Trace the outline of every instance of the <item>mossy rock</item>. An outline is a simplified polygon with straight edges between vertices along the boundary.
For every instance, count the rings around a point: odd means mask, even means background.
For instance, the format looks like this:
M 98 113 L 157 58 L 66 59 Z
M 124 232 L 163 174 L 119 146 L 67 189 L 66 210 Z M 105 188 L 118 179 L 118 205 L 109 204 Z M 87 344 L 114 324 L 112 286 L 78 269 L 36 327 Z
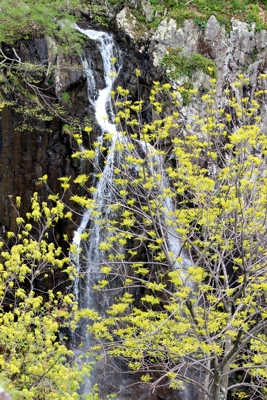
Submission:
M 185 55 L 181 54 L 181 47 L 176 49 L 168 49 L 168 53 L 163 57 L 161 62 L 162 68 L 166 71 L 169 78 L 176 79 L 183 75 L 187 76 L 191 78 L 195 71 L 200 70 L 207 74 L 213 78 L 217 78 L 217 67 L 215 62 L 208 58 L 198 53 L 194 53 L 190 56 Z

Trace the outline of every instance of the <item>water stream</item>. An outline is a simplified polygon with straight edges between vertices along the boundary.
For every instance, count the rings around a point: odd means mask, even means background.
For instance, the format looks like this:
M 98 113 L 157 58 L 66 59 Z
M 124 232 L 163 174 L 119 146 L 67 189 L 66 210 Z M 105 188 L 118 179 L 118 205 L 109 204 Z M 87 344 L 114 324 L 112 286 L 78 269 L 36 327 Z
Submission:
M 114 123 L 112 123 L 113 117 L 110 93 L 114 82 L 119 72 L 121 66 L 119 61 L 120 57 L 114 43 L 112 36 L 104 32 L 97 31 L 90 29 L 85 30 L 77 27 L 77 30 L 86 35 L 90 39 L 95 41 L 102 57 L 103 67 L 103 79 L 105 82 L 105 87 L 97 93 L 94 72 L 91 68 L 90 59 L 86 59 L 83 55 L 82 60 L 83 67 L 87 78 L 88 98 L 95 111 L 95 118 L 101 129 L 101 133 L 97 140 L 103 143 L 103 136 L 105 132 L 113 133 L 113 136 L 110 148 L 103 171 L 103 178 L 98 181 L 93 198 L 97 204 L 100 212 L 106 213 L 109 211 L 105 207 L 105 203 L 111 192 L 110 188 L 113 180 L 113 171 L 116 154 L 114 150 L 114 146 L 119 139 L 119 134 L 117 131 Z M 98 272 L 101 261 L 101 252 L 97 250 L 100 242 L 100 229 L 98 225 L 94 224 L 90 236 L 90 240 L 87 246 L 86 252 L 87 266 L 87 284 L 85 283 L 83 290 L 84 293 L 82 301 L 80 295 L 79 280 L 77 279 L 74 286 L 75 297 L 79 300 L 81 307 L 93 307 L 93 298 L 90 294 L 92 283 L 90 283 L 88 269 L 92 272 Z M 81 249 L 81 239 L 80 235 L 89 227 L 92 210 L 88 209 L 84 214 L 80 225 L 74 234 L 73 244 L 76 244 L 78 250 Z M 80 257 L 74 256 L 78 272 L 81 270 Z M 100 155 L 96 154 L 96 164 L 99 164 L 98 159 Z M 115 68 L 115 59 L 118 66 Z
M 103 218 L 108 218 L 109 209 L 106 206 L 107 202 L 112 201 L 112 186 L 114 165 L 118 162 L 117 158 L 118 156 L 114 150 L 114 146 L 119 139 L 119 135 L 113 122 L 113 115 L 110 92 L 121 67 L 119 53 L 115 46 L 112 36 L 104 32 L 97 31 L 90 29 L 85 30 L 77 27 L 79 31 L 95 42 L 102 58 L 103 68 L 103 80 L 105 85 L 103 89 L 97 91 L 96 84 L 95 72 L 92 68 L 93 63 L 90 57 L 82 56 L 82 64 L 87 78 L 88 96 L 89 101 L 93 108 L 95 115 L 95 119 L 100 128 L 100 135 L 96 140 L 103 144 L 103 137 L 105 133 L 113 133 L 113 137 L 110 145 L 110 150 L 107 156 L 105 164 L 102 168 L 103 175 L 96 184 L 96 189 L 92 198 L 98 206 L 97 210 Z M 87 308 L 99 310 L 108 308 L 112 299 L 107 296 L 99 297 L 93 289 L 94 284 L 101 278 L 100 269 L 103 264 L 105 259 L 103 254 L 98 248 L 100 243 L 103 239 L 104 232 L 99 225 L 94 222 L 95 217 L 92 217 L 93 210 L 88 208 L 85 212 L 78 228 L 74 233 L 73 244 L 75 244 L 80 254 L 72 254 L 71 257 L 77 268 L 78 276 L 74 284 L 74 293 L 80 308 Z M 87 328 L 86 324 L 82 322 L 77 331 L 77 336 L 74 345 L 79 346 L 81 340 L 83 344 L 82 348 L 76 351 L 77 356 L 89 350 L 91 346 L 91 338 Z M 83 386 L 81 390 L 81 394 L 91 393 L 93 376 L 92 379 L 86 378 Z M 101 169 L 101 153 L 96 149 L 95 166 L 99 173 Z M 81 242 L 81 234 L 90 229 L 90 238 L 87 243 Z
M 85 30 L 77 27 L 79 31 L 95 42 L 102 58 L 104 89 L 97 91 L 95 73 L 91 66 L 93 61 L 83 55 L 82 62 L 87 79 L 88 89 L 88 99 L 94 109 L 96 122 L 101 129 L 101 133 L 97 139 L 102 144 L 104 133 L 113 133 L 108 153 L 101 168 L 101 155 L 97 153 L 95 161 L 98 172 L 102 169 L 102 175 L 96 184 L 93 198 L 98 206 L 97 210 L 100 214 L 100 218 L 110 219 L 108 204 L 116 203 L 115 192 L 112 187 L 114 176 L 114 167 L 119 166 L 122 161 L 123 154 L 115 150 L 117 141 L 128 144 L 130 139 L 118 132 L 113 121 L 113 113 L 110 93 L 114 82 L 121 68 L 120 57 L 119 53 L 115 46 L 112 36 L 106 33 L 89 29 Z M 74 234 L 73 243 L 81 253 L 71 255 L 73 261 L 76 265 L 79 276 L 74 284 L 74 293 L 81 308 L 95 309 L 99 312 L 106 309 L 112 302 L 112 291 L 109 295 L 99 295 L 93 289 L 93 285 L 101 278 L 100 267 L 105 264 L 105 254 L 99 250 L 99 245 L 105 238 L 106 234 L 100 224 L 94 223 L 93 209 L 88 209 L 84 214 L 79 226 Z M 169 249 L 176 258 L 180 252 L 181 248 L 174 226 L 166 229 L 166 236 Z M 81 324 L 78 334 L 83 338 L 84 349 L 90 349 L 91 339 L 86 327 Z M 174 205 L 171 198 L 166 198 L 164 205 L 166 211 L 165 221 L 168 214 L 174 212 Z M 153 152 L 149 153 L 150 145 L 137 141 L 149 159 L 154 157 Z M 91 393 L 91 380 L 87 379 L 82 389 L 82 394 Z M 87 243 L 81 242 L 81 236 L 87 229 L 91 232 Z M 184 264 L 179 266 L 176 262 L 175 267 L 184 268 L 192 261 L 184 255 Z M 151 174 L 163 171 L 162 160 L 158 159 L 159 169 L 155 171 L 151 168 Z M 167 177 L 163 172 L 161 187 L 167 187 L 168 183 Z M 185 391 L 185 400 L 187 396 Z M 78 352 L 82 353 L 83 349 Z

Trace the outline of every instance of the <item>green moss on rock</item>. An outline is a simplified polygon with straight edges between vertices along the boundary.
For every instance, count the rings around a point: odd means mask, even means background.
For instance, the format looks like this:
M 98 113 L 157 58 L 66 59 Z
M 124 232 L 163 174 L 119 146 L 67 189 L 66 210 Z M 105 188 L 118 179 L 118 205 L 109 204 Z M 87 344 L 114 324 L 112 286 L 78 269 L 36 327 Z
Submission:
M 187 76 L 191 78 L 195 71 L 200 70 L 209 75 L 213 78 L 217 78 L 217 68 L 216 63 L 208 58 L 201 55 L 202 54 L 194 53 L 190 56 L 185 55 L 181 54 L 181 48 L 178 47 L 177 49 L 168 49 L 168 53 L 162 58 L 161 64 L 163 68 L 167 74 L 169 78 L 176 79 L 183 75 Z

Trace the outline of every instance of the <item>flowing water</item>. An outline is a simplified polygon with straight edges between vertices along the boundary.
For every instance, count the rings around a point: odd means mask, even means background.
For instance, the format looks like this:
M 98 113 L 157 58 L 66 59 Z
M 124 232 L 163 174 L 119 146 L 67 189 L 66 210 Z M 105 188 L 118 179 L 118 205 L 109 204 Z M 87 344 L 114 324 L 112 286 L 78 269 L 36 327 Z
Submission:
M 95 118 L 97 123 L 101 129 L 101 133 L 97 139 L 101 144 L 103 140 L 104 133 L 113 133 L 113 138 L 110 145 L 110 151 L 106 159 L 105 165 L 102 169 L 103 174 L 96 184 L 96 189 L 92 198 L 98 206 L 97 211 L 102 218 L 108 218 L 109 210 L 105 205 L 112 201 L 113 192 L 112 190 L 113 172 L 114 166 L 119 162 L 118 156 L 114 150 L 115 143 L 120 140 L 119 135 L 113 122 L 113 115 L 110 92 L 121 67 L 120 62 L 120 56 L 115 46 L 112 36 L 104 32 L 101 32 L 90 29 L 84 30 L 77 27 L 77 30 L 86 35 L 89 39 L 94 40 L 101 55 L 103 66 L 103 80 L 105 84 L 104 89 L 97 91 L 95 73 L 91 66 L 93 61 L 88 58 L 82 57 L 82 62 L 87 79 L 88 93 L 88 98 L 95 111 Z M 95 309 L 100 312 L 109 306 L 112 299 L 107 295 L 99 297 L 93 289 L 94 284 L 101 278 L 100 269 L 105 261 L 104 255 L 98 248 L 100 243 L 103 239 L 104 233 L 99 224 L 95 224 L 95 217 L 93 214 L 96 210 L 88 209 L 84 214 L 81 222 L 74 234 L 73 242 L 76 246 L 80 254 L 72 254 L 71 257 L 76 265 L 78 273 L 78 277 L 75 281 L 74 286 L 74 293 L 80 308 L 86 308 Z M 90 335 L 86 328 L 86 324 L 82 322 L 77 332 L 76 345 L 82 340 L 83 348 L 76 353 L 78 354 L 90 349 L 91 341 Z M 90 393 L 91 389 L 91 379 L 86 379 L 82 389 L 82 394 Z M 96 149 L 95 166 L 97 171 L 101 170 L 101 154 Z M 89 229 L 90 231 L 90 238 L 87 243 L 82 243 L 80 235 Z
M 192 265 L 192 260 L 189 254 L 182 248 L 182 244 L 176 231 L 177 225 L 177 221 L 175 221 L 175 205 L 174 201 L 170 196 L 166 196 L 162 202 L 161 206 L 162 218 L 162 225 L 163 225 L 165 234 L 163 233 L 166 239 L 167 252 L 171 254 L 171 258 L 173 261 L 172 269 L 181 269 L 184 279 L 185 277 L 185 272 L 188 267 Z M 148 143 L 141 141 L 137 141 L 150 161 L 148 167 L 148 175 L 161 175 L 161 180 L 157 182 L 157 193 L 164 193 L 164 189 L 170 188 L 168 177 L 166 173 L 162 156 L 157 154 L 152 146 Z M 179 263 L 175 260 L 180 256 L 183 260 Z M 191 282 L 187 281 L 187 285 L 191 286 Z
M 113 112 L 110 92 L 121 67 L 119 53 L 115 46 L 112 36 L 106 33 L 89 29 L 85 30 L 77 27 L 79 31 L 95 42 L 102 58 L 103 68 L 103 80 L 106 86 L 101 90 L 97 91 L 95 73 L 92 67 L 93 63 L 90 57 L 82 56 L 82 63 L 87 78 L 88 90 L 88 99 L 94 109 L 96 121 L 102 132 L 96 140 L 103 144 L 103 135 L 108 132 L 113 134 L 108 153 L 104 161 L 99 151 L 95 158 L 95 165 L 97 172 L 102 171 L 102 174 L 95 186 L 93 199 L 97 205 L 98 218 L 107 219 L 113 218 L 107 205 L 116 202 L 116 194 L 112 184 L 114 177 L 114 168 L 120 165 L 123 155 L 116 150 L 116 142 L 129 143 L 127 137 L 118 132 L 113 122 Z M 80 224 L 74 234 L 73 243 L 81 253 L 70 255 L 76 265 L 79 276 L 74 283 L 74 292 L 80 308 L 87 308 L 94 309 L 101 313 L 111 304 L 113 295 L 111 290 L 109 295 L 101 295 L 93 289 L 94 284 L 101 278 L 100 267 L 105 264 L 105 255 L 99 248 L 99 244 L 104 240 L 107 233 L 101 228 L 101 224 L 95 223 L 96 218 L 94 214 L 96 210 L 88 209 L 84 214 Z M 167 245 L 174 259 L 181 253 L 181 246 L 176 234 L 174 223 L 168 228 L 166 222 L 170 214 L 174 212 L 174 204 L 171 198 L 166 198 L 163 205 L 166 210 L 162 216 L 166 231 Z M 154 167 L 152 147 L 140 141 L 136 141 L 136 145 L 140 147 L 150 161 L 151 167 L 149 173 L 153 174 L 163 170 L 163 160 L 158 156 L 157 163 L 158 167 Z M 77 333 L 82 339 L 77 340 L 74 345 L 78 346 L 79 342 L 83 342 L 83 347 L 77 354 L 90 349 L 91 339 L 85 324 L 81 323 Z M 91 380 L 87 379 L 82 389 L 82 394 L 91 393 Z M 175 268 L 186 268 L 192 261 L 184 254 L 184 260 L 182 265 L 174 264 Z M 80 235 L 87 230 L 90 232 L 89 240 L 85 243 L 81 241 Z M 161 186 L 168 187 L 168 178 L 163 172 Z M 184 399 L 188 397 L 185 390 Z
M 98 211 L 106 214 L 108 211 L 105 205 L 112 192 L 113 169 L 114 167 L 116 154 L 114 150 L 115 143 L 119 140 L 119 135 L 113 122 L 113 116 L 110 92 L 111 92 L 112 86 L 121 66 L 119 62 L 120 57 L 114 43 L 112 36 L 106 33 L 89 29 L 85 30 L 77 27 L 77 30 L 86 35 L 90 39 L 95 41 L 102 57 L 103 67 L 103 79 L 105 83 L 105 87 L 97 93 L 94 72 L 91 68 L 91 60 L 82 56 L 82 62 L 87 79 L 88 94 L 88 98 L 95 111 L 95 119 L 101 129 L 101 135 L 96 139 L 102 143 L 103 141 L 103 136 L 105 132 L 113 133 L 110 151 L 103 170 L 103 178 L 98 180 L 95 193 L 93 197 L 98 206 Z M 101 261 L 101 252 L 97 250 L 101 239 L 100 229 L 98 225 L 93 224 L 90 236 L 90 240 L 86 247 L 87 273 L 86 272 L 87 281 L 83 286 L 83 290 L 84 294 L 81 301 L 79 283 L 79 279 L 76 280 L 74 289 L 76 297 L 80 302 L 80 307 L 93 307 L 93 297 L 91 294 L 90 272 L 98 272 Z M 80 236 L 90 225 L 92 210 L 88 209 L 84 214 L 80 225 L 74 234 L 73 244 L 76 244 L 78 250 L 81 250 L 81 240 Z M 74 256 L 78 272 L 80 272 L 81 266 L 81 262 L 80 257 Z M 99 162 L 100 154 L 96 154 L 96 159 L 97 169 L 100 169 Z M 114 64 L 118 65 L 117 69 Z

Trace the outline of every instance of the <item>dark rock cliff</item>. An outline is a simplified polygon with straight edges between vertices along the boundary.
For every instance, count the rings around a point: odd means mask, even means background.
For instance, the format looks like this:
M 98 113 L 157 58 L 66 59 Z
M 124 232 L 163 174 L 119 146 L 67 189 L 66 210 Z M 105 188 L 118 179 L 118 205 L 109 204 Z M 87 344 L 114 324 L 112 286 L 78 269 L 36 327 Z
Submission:
M 48 185 L 54 193 L 58 193 L 60 186 L 57 179 L 62 176 L 75 176 L 79 170 L 78 162 L 70 157 L 76 148 L 73 140 L 62 128 L 66 121 L 61 118 L 54 116 L 51 121 L 44 121 L 37 116 L 29 117 L 18 112 L 16 105 L 4 107 L 1 114 L 0 137 L 0 224 L 9 229 L 14 229 L 14 213 L 10 206 L 9 195 L 22 197 L 22 206 L 21 211 L 24 215 L 29 206 L 32 193 L 38 189 L 44 200 L 46 196 L 45 189 L 40 187 L 37 179 L 44 175 L 48 174 Z M 41 90 L 52 99 L 52 104 L 61 104 L 65 109 L 66 120 L 69 116 L 74 118 L 82 124 L 85 118 L 89 121 L 93 119 L 92 110 L 87 98 L 87 83 L 78 57 L 60 55 L 56 56 L 52 53 L 55 45 L 51 40 L 39 39 L 35 39 L 18 44 L 16 51 L 22 62 L 28 62 L 46 67 L 41 80 L 39 77 Z M 129 39 L 118 30 L 115 34 L 118 46 L 121 50 L 121 56 L 124 61 L 120 75 L 115 83 L 129 89 L 133 98 L 147 97 L 152 81 L 158 78 L 156 71 L 152 64 L 151 56 L 147 50 L 139 51 Z M 94 67 L 99 76 L 97 83 L 100 89 L 103 82 L 101 58 L 93 42 L 88 41 L 85 52 L 90 52 Z M 136 67 L 142 71 L 138 86 L 135 74 Z M 9 93 L 9 99 L 17 101 L 16 95 Z M 68 94 L 66 102 L 63 94 Z M 10 49 L 10 56 L 15 57 Z M 94 127 L 95 134 L 98 127 Z

